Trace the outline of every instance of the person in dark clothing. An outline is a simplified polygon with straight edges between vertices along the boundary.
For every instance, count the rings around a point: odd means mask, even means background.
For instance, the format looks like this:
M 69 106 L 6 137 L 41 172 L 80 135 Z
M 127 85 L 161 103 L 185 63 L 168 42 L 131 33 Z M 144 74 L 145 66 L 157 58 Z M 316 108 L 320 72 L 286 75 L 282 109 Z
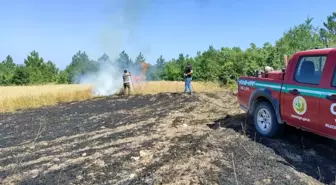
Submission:
M 126 89 L 128 89 L 128 95 L 130 95 L 130 76 L 131 76 L 130 72 L 127 72 L 127 70 L 124 70 L 124 73 L 122 77 L 123 77 L 123 84 L 124 88 L 123 90 L 123 94 L 126 95 Z
M 192 74 L 193 72 L 192 67 L 190 63 L 188 63 L 186 67 L 184 75 L 185 75 L 185 87 L 184 92 L 187 93 L 187 91 L 190 95 L 192 92 L 191 84 L 192 78 Z

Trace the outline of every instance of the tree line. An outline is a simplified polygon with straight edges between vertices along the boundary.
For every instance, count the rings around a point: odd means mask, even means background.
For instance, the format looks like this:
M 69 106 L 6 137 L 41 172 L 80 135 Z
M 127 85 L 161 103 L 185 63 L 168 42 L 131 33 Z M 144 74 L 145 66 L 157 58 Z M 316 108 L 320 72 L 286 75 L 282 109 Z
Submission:
M 147 80 L 159 80 L 178 81 L 184 79 L 183 72 L 187 63 L 191 63 L 194 71 L 193 80 L 202 81 L 213 81 L 228 84 L 235 82 L 240 75 L 252 75 L 256 69 L 260 69 L 267 65 L 279 70 L 284 67 L 283 55 L 291 55 L 298 51 L 317 48 L 336 47 L 336 12 L 333 12 L 326 20 L 321 28 L 314 26 L 312 23 L 313 18 L 308 18 L 302 23 L 292 27 L 287 31 L 284 32 L 282 37 L 277 40 L 273 45 L 267 41 L 260 48 L 253 43 L 251 43 L 249 48 L 243 50 L 239 47 L 224 47 L 217 49 L 210 45 L 207 51 L 197 52 L 195 58 L 182 53 L 176 58 L 166 61 L 162 55 L 157 59 L 155 64 L 150 65 L 146 74 Z M 37 51 L 32 51 L 28 57 L 24 60 L 24 64 L 18 64 L 14 63 L 13 58 L 9 55 L 0 64 L 0 85 L 24 85 L 54 83 L 61 84 L 76 83 L 76 76 L 85 74 L 97 71 L 100 65 L 106 63 L 110 63 L 121 69 L 134 68 L 141 68 L 140 63 L 147 60 L 141 52 L 133 61 L 125 51 L 122 51 L 116 59 L 112 61 L 106 53 L 96 60 L 90 59 L 88 55 L 85 51 L 79 51 L 73 56 L 69 65 L 63 70 L 59 70 L 52 61 L 47 61 L 41 57 Z

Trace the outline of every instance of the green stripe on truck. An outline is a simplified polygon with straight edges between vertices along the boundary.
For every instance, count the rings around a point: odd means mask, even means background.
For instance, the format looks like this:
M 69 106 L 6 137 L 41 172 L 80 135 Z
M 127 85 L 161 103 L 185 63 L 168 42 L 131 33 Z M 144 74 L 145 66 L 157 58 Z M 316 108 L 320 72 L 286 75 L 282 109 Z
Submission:
M 248 86 L 256 88 L 266 88 L 268 87 L 276 91 L 281 91 L 285 93 L 289 93 L 290 90 L 297 89 L 300 93 L 301 95 L 313 97 L 322 98 L 326 98 L 326 96 L 332 94 L 336 94 L 336 91 L 331 89 L 314 88 L 302 86 L 293 85 L 289 85 L 285 84 L 282 86 L 282 84 L 278 83 L 267 82 L 250 80 L 239 80 L 238 83 L 240 85 Z

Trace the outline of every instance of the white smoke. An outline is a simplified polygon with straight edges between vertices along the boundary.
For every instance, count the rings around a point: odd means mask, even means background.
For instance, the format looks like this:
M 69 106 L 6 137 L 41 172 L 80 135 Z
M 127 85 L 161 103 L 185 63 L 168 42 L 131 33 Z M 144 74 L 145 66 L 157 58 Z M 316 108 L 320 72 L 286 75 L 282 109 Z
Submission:
M 122 81 L 123 70 L 119 69 L 117 66 L 112 63 L 104 62 L 99 65 L 98 70 L 97 72 L 90 73 L 80 76 L 79 81 L 80 84 L 91 84 L 93 88 L 93 95 L 98 96 L 106 96 L 114 94 L 120 91 L 121 87 L 122 89 L 123 79 Z
M 99 65 L 96 71 L 84 74 L 77 77 L 76 79 L 79 84 L 88 84 L 92 85 L 92 92 L 94 96 L 107 96 L 112 95 L 121 91 L 123 87 L 123 79 L 122 77 L 125 69 L 122 68 L 118 66 L 119 65 L 115 62 L 107 61 L 99 61 L 98 63 Z M 137 76 L 141 75 L 141 67 L 130 66 L 126 68 L 127 72 L 131 72 L 132 76 Z M 133 82 L 131 77 L 131 86 L 134 86 L 133 85 L 138 82 Z

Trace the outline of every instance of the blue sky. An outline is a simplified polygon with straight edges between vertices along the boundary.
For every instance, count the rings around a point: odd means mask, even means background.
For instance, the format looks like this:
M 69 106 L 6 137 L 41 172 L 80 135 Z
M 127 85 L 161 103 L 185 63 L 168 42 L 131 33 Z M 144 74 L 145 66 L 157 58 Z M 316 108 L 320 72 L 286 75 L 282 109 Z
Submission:
M 285 30 L 294 25 L 301 23 L 309 16 L 314 18 L 314 24 L 320 27 L 336 6 L 336 0 L 325 0 L 320 2 L 315 0 L 276 0 L 272 1 L 260 0 L 160 0 L 80 0 L 3 0 L 0 6 L 0 61 L 10 54 L 16 63 L 23 63 L 23 61 L 32 50 L 37 50 L 44 59 L 53 61 L 59 68 L 64 69 L 71 61 L 72 56 L 79 50 L 86 51 L 91 59 L 96 59 L 105 52 L 113 57 L 120 51 L 124 49 L 133 59 L 139 52 L 143 52 L 148 62 L 154 63 L 161 54 L 167 59 L 176 58 L 180 52 L 194 56 L 199 51 L 205 50 L 211 45 L 217 48 L 238 46 L 244 49 L 248 47 L 252 41 L 259 46 L 268 41 L 273 44 L 276 39 L 280 38 Z M 127 2 L 126 6 L 120 2 Z

